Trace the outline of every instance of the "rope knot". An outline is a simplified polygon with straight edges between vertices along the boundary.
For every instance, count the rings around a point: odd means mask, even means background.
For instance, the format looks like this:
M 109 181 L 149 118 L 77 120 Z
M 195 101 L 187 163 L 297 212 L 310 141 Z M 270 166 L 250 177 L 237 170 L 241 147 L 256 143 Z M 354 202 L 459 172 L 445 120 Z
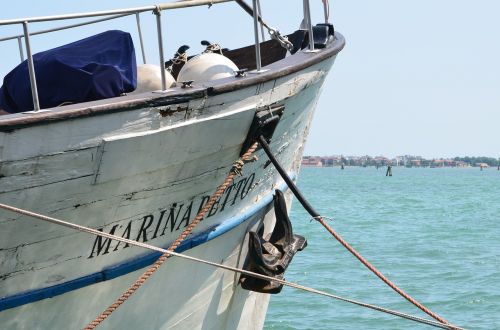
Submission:
M 240 159 L 234 163 L 231 170 L 232 170 L 236 175 L 241 176 L 243 175 L 242 168 L 243 167 L 245 163 L 243 159 Z
M 271 38 L 279 42 L 281 46 L 291 52 L 293 51 L 294 47 L 292 43 L 288 40 L 287 36 L 283 36 L 278 30 L 272 28 L 268 28 L 268 32 Z
M 172 60 L 172 63 L 175 64 L 179 64 L 186 63 L 188 59 L 187 54 L 186 52 L 182 53 L 176 52 L 175 56 Z
M 171 60 L 171 65 L 165 69 L 171 73 L 173 72 L 173 66 L 175 65 L 179 65 L 184 64 L 188 61 L 188 57 L 186 52 L 180 53 L 178 50 Z
M 221 53 L 222 49 L 220 45 L 216 43 L 210 43 L 203 52 L 204 53 Z
M 257 161 L 258 157 L 254 155 L 249 154 L 245 154 L 238 160 L 232 165 L 232 169 L 231 169 L 236 175 L 241 176 L 243 175 L 242 169 L 244 165 L 248 163 Z M 253 148 L 252 153 L 254 150 Z

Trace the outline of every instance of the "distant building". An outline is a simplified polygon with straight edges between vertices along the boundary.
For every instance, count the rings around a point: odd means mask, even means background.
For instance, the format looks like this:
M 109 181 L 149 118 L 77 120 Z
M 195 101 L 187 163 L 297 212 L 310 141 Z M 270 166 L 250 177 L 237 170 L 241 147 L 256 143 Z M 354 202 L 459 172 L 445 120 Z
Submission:
M 321 159 L 321 157 L 313 156 L 304 156 L 302 160 L 301 165 L 304 166 L 319 167 L 323 166 Z
M 378 157 L 374 157 L 374 160 L 377 165 L 391 165 L 392 161 L 389 159 L 383 156 L 376 156 Z
M 323 166 L 327 167 L 331 167 L 336 166 L 341 164 L 341 157 L 339 156 L 328 156 L 326 157 L 322 157 L 321 161 L 322 161 Z
M 430 165 L 430 167 L 444 167 L 445 165 L 445 160 L 441 159 L 433 159 Z
M 422 165 L 421 159 L 413 159 L 409 161 L 411 162 L 410 163 L 411 167 L 421 167 Z

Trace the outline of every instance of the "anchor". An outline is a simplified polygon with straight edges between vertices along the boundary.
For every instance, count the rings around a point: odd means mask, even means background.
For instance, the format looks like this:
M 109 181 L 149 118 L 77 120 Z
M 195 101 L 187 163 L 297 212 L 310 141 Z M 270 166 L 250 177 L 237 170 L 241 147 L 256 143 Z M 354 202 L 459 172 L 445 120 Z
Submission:
M 247 258 L 243 269 L 280 279 L 284 279 L 284 274 L 293 257 L 298 251 L 302 251 L 307 245 L 307 240 L 302 236 L 293 234 L 292 226 L 287 213 L 286 203 L 282 192 L 276 189 L 274 197 L 274 210 L 276 218 L 276 222 L 273 231 L 268 239 L 262 236 L 264 228 L 260 228 L 259 233 L 253 232 L 249 232 L 249 250 Z M 255 278 L 243 274 L 240 278 L 240 283 L 243 289 L 257 292 L 275 294 L 281 291 L 283 285 L 275 282 Z

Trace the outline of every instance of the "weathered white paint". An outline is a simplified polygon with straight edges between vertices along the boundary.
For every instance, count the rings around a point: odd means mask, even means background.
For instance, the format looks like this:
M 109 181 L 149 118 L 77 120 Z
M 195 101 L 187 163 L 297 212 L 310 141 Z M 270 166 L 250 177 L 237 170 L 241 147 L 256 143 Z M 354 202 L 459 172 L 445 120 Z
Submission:
M 147 108 L 26 128 L 0 134 L 0 201 L 109 232 L 116 226 L 115 234 L 124 235 L 130 222 L 133 239 L 144 240 L 144 233 L 149 244 L 164 246 L 173 241 L 186 223 L 181 221 L 192 201 L 190 220 L 194 217 L 204 196 L 209 196 L 224 179 L 239 154 L 256 109 L 277 103 L 284 104 L 285 110 L 273 138 L 271 146 L 287 170 L 298 172 L 304 143 L 323 80 L 334 60 L 330 59 L 295 74 L 233 92 L 174 105 L 180 110 L 163 118 L 161 108 Z M 149 328 L 251 328 L 247 315 L 260 315 L 261 319 L 253 321 L 257 328 L 262 326 L 268 297 L 242 291 L 235 281 L 236 277 L 220 271 L 202 270 L 203 266 L 177 265 L 184 262 L 171 260 L 140 292 L 106 322 L 110 328 L 136 328 L 147 323 Z M 143 254 L 141 250 L 111 243 L 109 253 L 90 258 L 96 238 L 0 210 L 0 297 L 61 283 L 102 270 Z M 60 328 L 69 322 L 79 328 L 110 302 L 137 277 L 137 272 L 52 298 L 0 312 L 0 324 L 6 324 L 8 328 L 33 328 L 40 310 L 46 315 L 55 315 L 50 327 Z M 217 205 L 194 231 L 200 233 L 245 210 L 271 191 L 280 180 L 272 165 L 265 166 L 267 158 L 262 151 L 257 151 L 258 161 L 245 165 L 243 177 L 235 179 L 236 185 L 225 193 Z M 233 265 L 239 264 L 246 254 L 242 238 L 247 231 L 246 224 L 190 252 L 210 260 L 223 261 Z M 177 210 L 183 205 L 174 229 L 154 238 L 156 222 L 175 205 Z M 139 236 L 141 226 L 148 223 L 151 216 L 153 223 Z M 47 328 L 46 319 L 40 321 L 39 328 Z M 192 276 L 191 281 L 184 283 L 185 276 Z M 231 256 L 240 255 L 238 262 Z
M 265 314 L 261 314 L 259 319 L 250 318 L 252 314 L 267 309 L 268 296 L 243 290 L 237 283 L 237 276 L 231 272 L 175 258 L 171 258 L 124 304 L 101 325 L 101 329 L 257 329 L 261 329 Z M 40 301 L 0 313 L 0 323 L 3 329 L 46 329 L 81 328 L 103 310 L 144 271 L 140 270 L 121 277 L 87 287 L 52 298 Z M 241 246 L 246 244 L 246 232 L 251 228 L 255 230 L 262 215 L 258 215 L 253 220 L 222 236 L 191 250 L 187 254 L 196 257 L 219 262 L 232 266 L 242 266 Z M 234 316 L 245 315 L 241 322 L 239 317 Z M 254 305 L 260 306 L 254 311 Z M 273 217 L 268 216 L 268 221 Z

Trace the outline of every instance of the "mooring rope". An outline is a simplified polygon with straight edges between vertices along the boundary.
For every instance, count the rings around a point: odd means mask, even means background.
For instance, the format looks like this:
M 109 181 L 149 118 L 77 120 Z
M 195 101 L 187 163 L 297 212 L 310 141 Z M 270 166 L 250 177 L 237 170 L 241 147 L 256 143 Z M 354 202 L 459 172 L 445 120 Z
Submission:
M 316 220 L 338 241 L 363 264 L 385 283 L 404 298 L 433 318 L 442 323 L 447 325 L 451 325 L 450 323 L 440 316 L 433 312 L 401 289 L 386 277 L 370 263 L 325 222 L 323 218 L 310 204 L 303 196 L 298 188 L 285 171 L 274 156 L 265 138 L 261 135 L 259 138 L 259 142 L 267 155 L 283 179 L 299 201 L 312 217 Z M 453 329 L 458 327 L 452 326 Z
M 286 49 L 291 52 L 294 48 L 293 44 L 289 41 L 287 36 L 283 36 L 278 30 L 271 27 L 264 21 L 261 15 L 260 9 L 258 9 L 258 13 L 253 13 L 253 8 L 248 5 L 244 0 L 235 0 L 238 5 L 251 16 L 257 15 L 257 19 L 261 24 L 261 28 L 264 27 L 266 28 L 271 38 L 277 41 L 280 45 L 282 47 Z
M 33 212 L 4 204 L 0 204 L 0 208 L 58 225 L 71 228 L 86 233 L 111 239 L 135 246 L 143 248 L 188 260 L 239 273 L 265 280 L 273 281 L 284 285 L 290 287 L 342 301 L 389 314 L 420 323 L 439 328 L 446 329 L 450 329 L 465 330 L 465 329 L 441 323 L 378 306 L 335 295 L 327 292 L 308 287 L 295 283 L 242 269 L 237 268 L 209 261 L 186 255 L 144 243 L 125 238 L 97 230 Z
M 138 290 L 165 261 L 171 256 L 170 252 L 174 251 L 181 243 L 193 230 L 203 218 L 205 214 L 225 191 L 227 187 L 231 185 L 235 176 L 241 174 L 241 170 L 245 163 L 255 159 L 251 156 L 257 148 L 258 144 L 256 141 L 240 158 L 237 162 L 234 163 L 229 173 L 223 183 L 217 188 L 215 192 L 204 206 L 198 213 L 194 219 L 169 247 L 163 255 L 158 258 L 156 262 L 152 265 L 126 290 L 119 298 L 97 317 L 84 328 L 86 330 L 94 329 L 108 317 L 134 293 Z
M 254 160 L 251 156 L 258 146 L 257 142 L 253 144 L 241 158 L 233 164 L 230 173 L 191 223 L 167 249 L 160 248 L 110 234 L 86 227 L 0 203 L 0 208 L 85 232 L 95 235 L 105 237 L 163 253 L 161 257 L 140 276 L 129 289 L 122 294 L 119 298 L 94 320 L 83 329 L 87 330 L 94 329 L 101 323 L 133 294 L 170 256 L 175 256 L 258 278 L 276 282 L 287 286 L 314 293 L 379 311 L 436 327 L 447 329 L 454 329 L 461 330 L 464 329 L 453 325 L 424 306 L 411 297 L 389 280 L 365 259 L 326 223 L 321 215 L 315 211 L 304 197 L 273 155 L 264 137 L 260 136 L 259 141 L 265 152 L 280 174 L 299 201 L 315 220 L 319 222 L 345 247 L 368 268 L 373 272 L 394 290 L 423 311 L 439 322 L 429 320 L 396 311 L 338 296 L 322 291 L 310 288 L 294 283 L 260 274 L 179 254 L 174 251 L 202 219 L 206 213 L 232 182 L 235 176 L 240 174 L 243 166 L 246 162 Z

